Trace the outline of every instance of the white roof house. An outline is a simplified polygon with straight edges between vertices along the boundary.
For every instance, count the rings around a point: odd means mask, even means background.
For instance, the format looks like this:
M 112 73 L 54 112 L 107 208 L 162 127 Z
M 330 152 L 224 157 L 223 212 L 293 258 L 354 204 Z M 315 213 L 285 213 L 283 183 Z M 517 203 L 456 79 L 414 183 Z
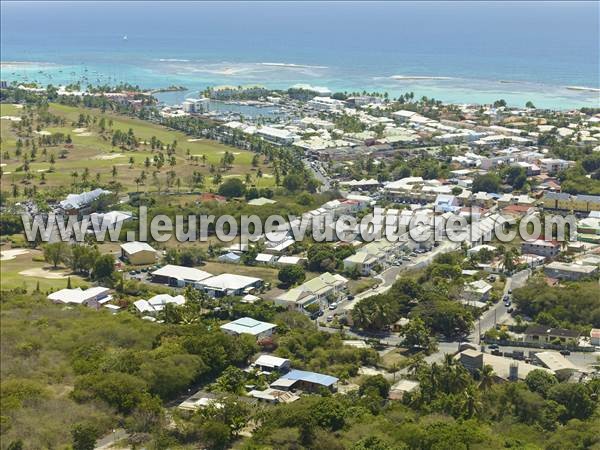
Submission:
M 275 262 L 277 258 L 275 255 L 263 253 L 258 253 L 255 259 L 256 262 L 266 264 L 270 264 Z
M 301 263 L 306 258 L 303 258 L 295 256 L 282 256 L 277 260 L 277 264 L 282 265 L 296 265 Z
M 110 194 L 112 192 L 98 188 L 97 189 L 79 194 L 71 194 L 67 195 L 66 199 L 60 202 L 60 206 L 65 210 L 74 209 L 79 209 L 84 207 L 88 205 L 102 195 L 106 194 Z
M 197 269 L 189 267 L 168 264 L 150 273 L 154 277 L 162 277 L 170 279 L 182 280 L 192 282 L 198 282 L 203 280 L 212 276 L 210 273 Z
M 121 245 L 121 249 L 125 251 L 126 253 L 130 255 L 141 252 L 148 251 L 155 252 L 156 250 L 146 242 L 140 242 L 134 241 L 136 242 L 127 242 Z
M 234 290 L 243 289 L 250 285 L 262 281 L 260 278 L 250 277 L 241 275 L 229 274 L 222 274 L 208 278 L 202 281 L 203 286 L 226 290 L 230 289 Z
M 146 313 L 153 314 L 162 311 L 167 304 L 174 304 L 181 307 L 185 302 L 185 297 L 182 295 L 172 296 L 168 294 L 160 294 L 155 296 L 148 300 L 139 300 L 133 303 L 138 312 L 142 313 Z
M 155 264 L 158 254 L 155 249 L 145 242 L 128 242 L 121 245 L 121 257 L 131 264 L 138 265 L 144 265 Z
M 85 304 L 90 304 L 90 302 L 96 302 L 100 304 L 106 303 L 112 299 L 112 296 L 108 295 L 110 288 L 100 287 L 94 287 L 83 290 L 81 288 L 71 289 L 63 289 L 49 294 L 47 298 L 55 303 L 72 304 L 80 305 Z
M 215 296 L 224 295 L 240 295 L 248 293 L 253 289 L 262 286 L 263 280 L 259 278 L 233 274 L 222 274 L 216 276 L 210 277 L 196 283 L 196 287 L 205 290 L 210 294 Z
M 333 274 L 326 272 L 304 283 L 296 288 L 313 294 L 320 299 L 329 295 L 333 295 L 344 289 L 347 285 L 348 280 L 339 274 Z
M 482 280 L 478 280 L 467 284 L 465 288 L 466 292 L 480 298 L 484 298 L 487 297 L 492 289 L 492 286 L 488 283 Z
M 227 333 L 236 335 L 243 334 L 249 334 L 257 337 L 270 336 L 277 325 L 271 323 L 258 321 L 249 317 L 244 317 L 220 326 L 221 330 Z
M 289 370 L 291 363 L 289 359 L 283 358 L 278 357 L 270 355 L 261 355 L 254 363 L 254 365 L 259 367 L 262 369 L 278 370 L 282 371 L 285 370 Z
M 90 216 L 91 225 L 100 228 L 103 226 L 109 226 L 111 227 L 119 223 L 122 223 L 128 220 L 132 219 L 133 215 L 131 213 L 122 211 L 112 211 L 103 214 L 101 213 L 92 213 Z
M 292 309 L 302 310 L 309 305 L 314 303 L 318 300 L 316 295 L 309 291 L 298 288 L 293 288 L 283 293 L 274 299 L 275 304 L 276 304 Z

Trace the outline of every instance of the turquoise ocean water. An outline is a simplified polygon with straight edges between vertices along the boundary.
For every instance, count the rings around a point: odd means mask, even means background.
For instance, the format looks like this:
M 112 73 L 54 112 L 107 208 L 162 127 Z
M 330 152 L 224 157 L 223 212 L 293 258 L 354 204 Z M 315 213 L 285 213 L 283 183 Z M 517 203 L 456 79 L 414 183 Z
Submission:
M 225 3 L 159 2 L 1 2 L 1 79 L 6 80 L 33 81 L 56 84 L 82 81 L 93 84 L 127 82 L 149 88 L 178 84 L 188 87 L 190 92 L 162 95 L 164 101 L 175 102 L 208 86 L 258 84 L 276 88 L 285 88 L 298 84 L 326 87 L 333 91 L 387 91 L 393 96 L 409 91 L 449 102 L 482 103 L 504 98 L 512 105 L 523 106 L 529 99 L 541 108 L 600 107 L 599 44 L 599 3 L 490 2 L 358 3 L 229 2 Z

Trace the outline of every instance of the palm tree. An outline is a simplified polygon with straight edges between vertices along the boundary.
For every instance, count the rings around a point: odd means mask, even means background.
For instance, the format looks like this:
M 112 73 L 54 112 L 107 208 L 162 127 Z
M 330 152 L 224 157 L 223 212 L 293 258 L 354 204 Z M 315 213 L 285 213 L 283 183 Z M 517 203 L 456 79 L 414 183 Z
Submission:
M 479 398 L 478 394 L 471 385 L 467 387 L 464 392 L 464 400 L 463 402 L 464 414 L 466 418 L 472 418 L 476 413 L 480 412 L 482 404 Z
M 371 327 L 371 317 L 367 307 L 360 302 L 356 304 L 352 312 L 352 317 L 354 324 L 357 328 L 363 328 L 363 329 Z
M 479 379 L 479 388 L 485 391 L 489 389 L 492 385 L 494 380 L 494 373 L 493 368 L 489 365 L 484 365 L 482 369 L 477 371 L 477 375 Z

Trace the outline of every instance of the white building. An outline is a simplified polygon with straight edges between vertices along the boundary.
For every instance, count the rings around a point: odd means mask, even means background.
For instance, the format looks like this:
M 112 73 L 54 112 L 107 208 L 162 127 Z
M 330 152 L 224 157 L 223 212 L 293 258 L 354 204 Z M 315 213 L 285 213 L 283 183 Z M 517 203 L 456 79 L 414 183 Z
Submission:
M 141 299 L 134 302 L 133 304 L 136 310 L 141 314 L 154 315 L 162 311 L 167 304 L 173 304 L 177 306 L 182 306 L 185 302 L 185 297 L 182 295 L 172 296 L 168 294 L 159 294 L 148 300 Z
M 143 242 L 128 242 L 121 245 L 121 258 L 133 265 L 147 265 L 155 263 L 158 255 L 155 249 L 147 243 Z
M 166 284 L 173 286 L 182 287 L 188 285 L 195 285 L 196 283 L 212 276 L 210 273 L 194 268 L 168 264 L 158 269 L 151 273 L 152 281 L 156 283 Z
M 184 101 L 182 105 L 183 111 L 187 113 L 195 113 L 199 114 L 208 112 L 210 103 L 210 99 L 202 97 L 204 98 L 193 99 L 195 98 L 189 98 Z
M 313 109 L 321 111 L 338 111 L 344 109 L 344 102 L 339 100 L 334 99 L 330 97 L 322 97 L 318 96 L 307 102 L 307 106 Z
M 267 140 L 274 143 L 287 145 L 292 144 L 297 137 L 296 135 L 288 130 L 266 126 L 263 126 L 257 130 L 257 134 Z
M 101 306 L 112 300 L 112 296 L 108 294 L 111 289 L 103 287 L 94 287 L 83 290 L 81 288 L 71 289 L 63 289 L 49 294 L 47 298 L 55 303 L 74 305 L 83 305 L 97 309 Z
M 258 321 L 249 317 L 244 317 L 220 326 L 220 329 L 226 333 L 236 335 L 245 334 L 249 334 L 256 337 L 258 339 L 265 337 L 271 336 L 277 325 L 271 323 Z
M 196 283 L 196 287 L 205 291 L 210 295 L 214 297 L 220 297 L 230 295 L 237 296 L 250 293 L 263 284 L 263 280 L 259 278 L 245 276 L 233 274 L 220 274 L 222 275 L 213 276 Z

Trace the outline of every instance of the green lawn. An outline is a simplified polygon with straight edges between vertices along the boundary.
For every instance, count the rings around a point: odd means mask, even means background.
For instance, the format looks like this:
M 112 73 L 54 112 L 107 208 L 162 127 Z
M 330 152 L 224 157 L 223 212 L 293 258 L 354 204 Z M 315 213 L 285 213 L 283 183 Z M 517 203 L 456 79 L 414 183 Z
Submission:
M 146 168 L 143 163 L 148 156 L 151 160 L 154 155 L 148 141 L 154 136 L 166 145 L 177 140 L 176 163 L 173 169 L 181 180 L 182 191 L 188 189 L 188 181 L 192 171 L 199 171 L 205 175 L 205 190 L 214 189 L 209 169 L 211 164 L 218 166 L 225 151 L 233 152 L 235 159 L 233 165 L 222 173 L 223 179 L 234 176 L 244 178 L 247 172 L 252 176 L 252 183 L 262 188 L 274 185 L 270 167 L 261 162 L 260 168 L 264 175 L 261 179 L 256 177 L 257 169 L 251 166 L 252 153 L 223 145 L 217 142 L 203 139 L 190 141 L 190 137 L 182 133 L 145 121 L 91 109 L 52 104 L 49 112 L 67 119 L 64 127 L 48 127 L 41 130 L 53 133 L 60 132 L 71 136 L 74 145 L 65 159 L 59 158 L 59 153 L 65 146 L 48 147 L 46 157 L 39 148 L 36 159 L 30 163 L 30 171 L 35 177 L 33 181 L 41 190 L 50 187 L 68 187 L 73 182 L 72 173 L 77 172 L 81 176 L 85 168 L 89 169 L 91 181 L 95 180 L 96 174 L 100 173 L 101 183 L 106 183 L 114 179 L 122 184 L 126 191 L 134 191 L 136 187 L 134 180 L 144 169 L 148 178 L 144 186 L 140 186 L 140 190 L 149 191 L 158 190 L 151 178 L 154 167 Z M 18 135 L 11 121 L 2 118 L 0 122 L 2 165 L 2 183 L 4 191 L 13 183 L 20 185 L 26 174 L 18 169 L 22 166 L 22 159 L 16 157 L 15 152 Z M 113 121 L 112 130 L 119 129 L 126 132 L 131 128 L 138 139 L 146 143 L 131 151 L 111 146 L 110 132 L 102 134 L 97 124 L 102 116 Z M 89 125 L 84 133 L 90 133 L 89 137 L 75 131 L 78 127 L 72 123 L 77 122 L 80 112 L 97 118 L 96 125 Z M 21 116 L 24 110 L 9 104 L 1 104 L 0 109 L 0 116 Z M 195 164 L 187 158 L 187 150 L 192 156 L 205 154 L 208 162 Z M 164 179 L 171 166 L 165 164 L 160 172 L 160 177 Z M 51 168 L 50 157 L 53 153 L 55 158 L 54 172 L 46 172 Z M 45 171 L 46 182 L 41 184 L 41 174 Z M 113 166 L 118 170 L 116 176 L 112 177 Z M 132 156 L 134 163 L 130 168 L 129 160 Z M 10 158 L 4 158 L 5 151 L 9 152 Z M 163 179 L 162 191 L 167 184 Z M 38 134 L 32 133 L 33 138 L 37 138 Z M 24 152 L 30 150 L 24 147 Z
M 66 278 L 48 278 L 39 270 L 47 270 L 48 274 L 57 273 L 69 273 L 68 269 L 61 268 L 60 270 L 54 271 L 49 264 L 43 261 L 42 251 L 38 250 L 29 250 L 29 253 L 17 256 L 13 259 L 0 261 L 1 283 L 1 290 L 7 290 L 17 288 L 25 288 L 30 291 L 35 289 L 38 282 L 41 292 L 66 288 L 68 282 Z M 74 275 L 70 275 L 72 288 L 89 285 L 81 277 Z M 25 271 L 33 271 L 32 274 L 38 272 L 40 276 L 27 276 L 19 273 Z M 3 251 L 9 249 L 6 247 L 2 247 Z
M 362 278 L 355 280 L 349 280 L 348 285 L 349 292 L 354 295 L 365 291 L 373 287 L 379 283 L 378 279 L 370 278 Z

